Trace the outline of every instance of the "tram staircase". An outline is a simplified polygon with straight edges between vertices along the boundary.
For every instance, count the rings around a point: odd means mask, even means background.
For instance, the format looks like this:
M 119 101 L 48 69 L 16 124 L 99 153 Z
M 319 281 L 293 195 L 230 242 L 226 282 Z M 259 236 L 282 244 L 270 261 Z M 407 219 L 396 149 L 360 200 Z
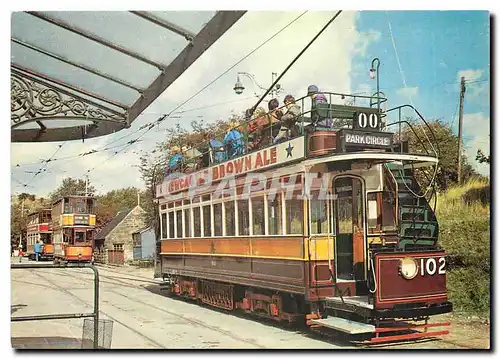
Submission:
M 434 248 L 437 243 L 439 231 L 439 225 L 436 218 L 435 211 L 435 207 L 437 195 L 434 187 L 430 189 L 429 194 L 424 196 L 422 189 L 416 179 L 411 170 L 398 168 L 390 164 L 387 164 L 388 169 L 392 172 L 396 181 L 398 189 L 398 202 L 399 224 L 398 223 L 399 240 L 398 249 L 408 250 L 425 247 Z

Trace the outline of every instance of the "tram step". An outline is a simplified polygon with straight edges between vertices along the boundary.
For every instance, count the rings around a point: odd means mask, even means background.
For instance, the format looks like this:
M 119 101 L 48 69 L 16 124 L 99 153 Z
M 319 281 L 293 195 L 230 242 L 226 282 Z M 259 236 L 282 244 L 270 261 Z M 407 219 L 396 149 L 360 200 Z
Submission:
M 426 220 L 426 216 L 427 208 L 424 206 L 422 206 L 402 205 L 400 209 L 401 217 L 402 221 L 406 221 L 407 220 L 411 221 L 415 219 L 417 221 L 424 221 Z
M 426 222 L 422 221 L 418 222 L 414 222 L 410 220 L 407 221 L 402 221 L 400 229 L 400 233 L 401 233 L 403 237 L 433 237 L 436 235 L 436 231 L 438 227 L 438 222 Z
M 405 187 L 404 184 L 405 184 L 413 190 L 414 186 L 414 178 L 411 176 L 407 176 L 401 177 L 403 176 L 397 176 L 399 177 L 395 177 L 395 178 L 397 182 L 400 187 L 402 186 Z
M 376 326 L 359 322 L 337 317 L 329 317 L 322 319 L 313 319 L 309 320 L 313 323 L 350 334 L 375 333 L 375 327 Z
M 400 241 L 399 242 L 399 247 L 403 248 L 407 246 L 407 245 L 414 246 L 412 245 L 423 246 L 435 246 L 437 239 L 436 237 L 420 237 L 415 240 L 415 238 L 411 237 L 401 237 Z

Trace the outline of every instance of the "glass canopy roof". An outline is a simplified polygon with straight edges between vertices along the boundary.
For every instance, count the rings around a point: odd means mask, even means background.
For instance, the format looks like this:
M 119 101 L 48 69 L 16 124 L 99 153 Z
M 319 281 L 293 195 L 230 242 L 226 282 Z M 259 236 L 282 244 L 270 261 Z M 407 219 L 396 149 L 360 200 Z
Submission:
M 144 109 L 148 106 L 243 15 L 245 11 L 189 11 L 155 12 L 131 11 L 127 12 L 16 12 L 12 14 L 11 33 L 11 138 L 12 142 L 51 141 L 60 141 L 96 137 L 115 132 L 128 127 Z

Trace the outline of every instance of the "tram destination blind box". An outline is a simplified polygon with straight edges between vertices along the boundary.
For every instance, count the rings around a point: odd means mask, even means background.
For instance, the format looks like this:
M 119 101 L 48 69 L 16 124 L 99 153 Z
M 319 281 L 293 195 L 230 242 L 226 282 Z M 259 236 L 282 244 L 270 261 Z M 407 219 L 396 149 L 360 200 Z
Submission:
M 347 152 L 350 150 L 354 150 L 366 148 L 370 148 L 391 149 L 393 144 L 393 134 L 384 132 L 369 132 L 343 129 L 339 131 L 337 138 L 337 148 L 339 152 Z

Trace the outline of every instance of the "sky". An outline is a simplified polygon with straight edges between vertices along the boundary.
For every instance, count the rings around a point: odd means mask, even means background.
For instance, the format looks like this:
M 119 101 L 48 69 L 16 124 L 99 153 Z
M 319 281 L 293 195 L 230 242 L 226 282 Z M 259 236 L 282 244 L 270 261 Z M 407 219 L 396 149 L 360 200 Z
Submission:
M 279 82 L 284 90 L 280 95 L 281 102 L 286 94 L 290 93 L 297 97 L 304 96 L 308 85 L 315 84 L 323 91 L 370 94 L 376 92 L 376 81 L 369 78 L 369 70 L 373 58 L 380 58 L 379 78 L 380 88 L 388 97 L 388 108 L 412 103 L 426 119 L 440 119 L 452 125 L 454 132 L 458 132 L 458 107 L 461 75 L 466 78 L 463 124 L 465 148 L 469 161 L 482 174 L 489 175 L 489 166 L 477 164 L 474 157 L 478 148 L 489 154 L 490 114 L 490 36 L 488 12 L 470 11 L 344 11 L 303 55 Z M 238 71 L 250 72 L 263 87 L 271 84 L 271 72 L 280 73 L 335 13 L 335 11 L 309 11 L 271 41 L 253 54 L 180 109 L 185 112 L 165 121 L 142 137 L 141 141 L 115 156 L 114 152 L 120 148 L 83 157 L 54 161 L 46 165 L 40 162 L 48 158 L 69 157 L 104 147 L 111 142 L 115 145 L 124 144 L 138 136 L 131 134 L 141 126 L 170 111 L 206 85 L 303 12 L 260 12 L 252 11 L 247 13 L 133 122 L 132 127 L 111 135 L 89 140 L 67 142 L 59 149 L 60 143 L 11 143 L 11 189 L 13 193 L 28 192 L 45 196 L 59 185 L 64 177 L 82 177 L 90 168 L 89 179 L 100 193 L 128 186 L 144 187 L 137 167 L 140 154 L 150 150 L 165 137 L 165 129 L 178 123 L 188 127 L 192 120 L 214 121 L 219 118 L 226 118 L 233 112 L 241 112 L 255 103 L 252 84 L 248 78 L 240 77 L 246 89 L 240 96 L 232 91 Z M 40 176 L 32 176 L 41 168 L 45 169 Z

